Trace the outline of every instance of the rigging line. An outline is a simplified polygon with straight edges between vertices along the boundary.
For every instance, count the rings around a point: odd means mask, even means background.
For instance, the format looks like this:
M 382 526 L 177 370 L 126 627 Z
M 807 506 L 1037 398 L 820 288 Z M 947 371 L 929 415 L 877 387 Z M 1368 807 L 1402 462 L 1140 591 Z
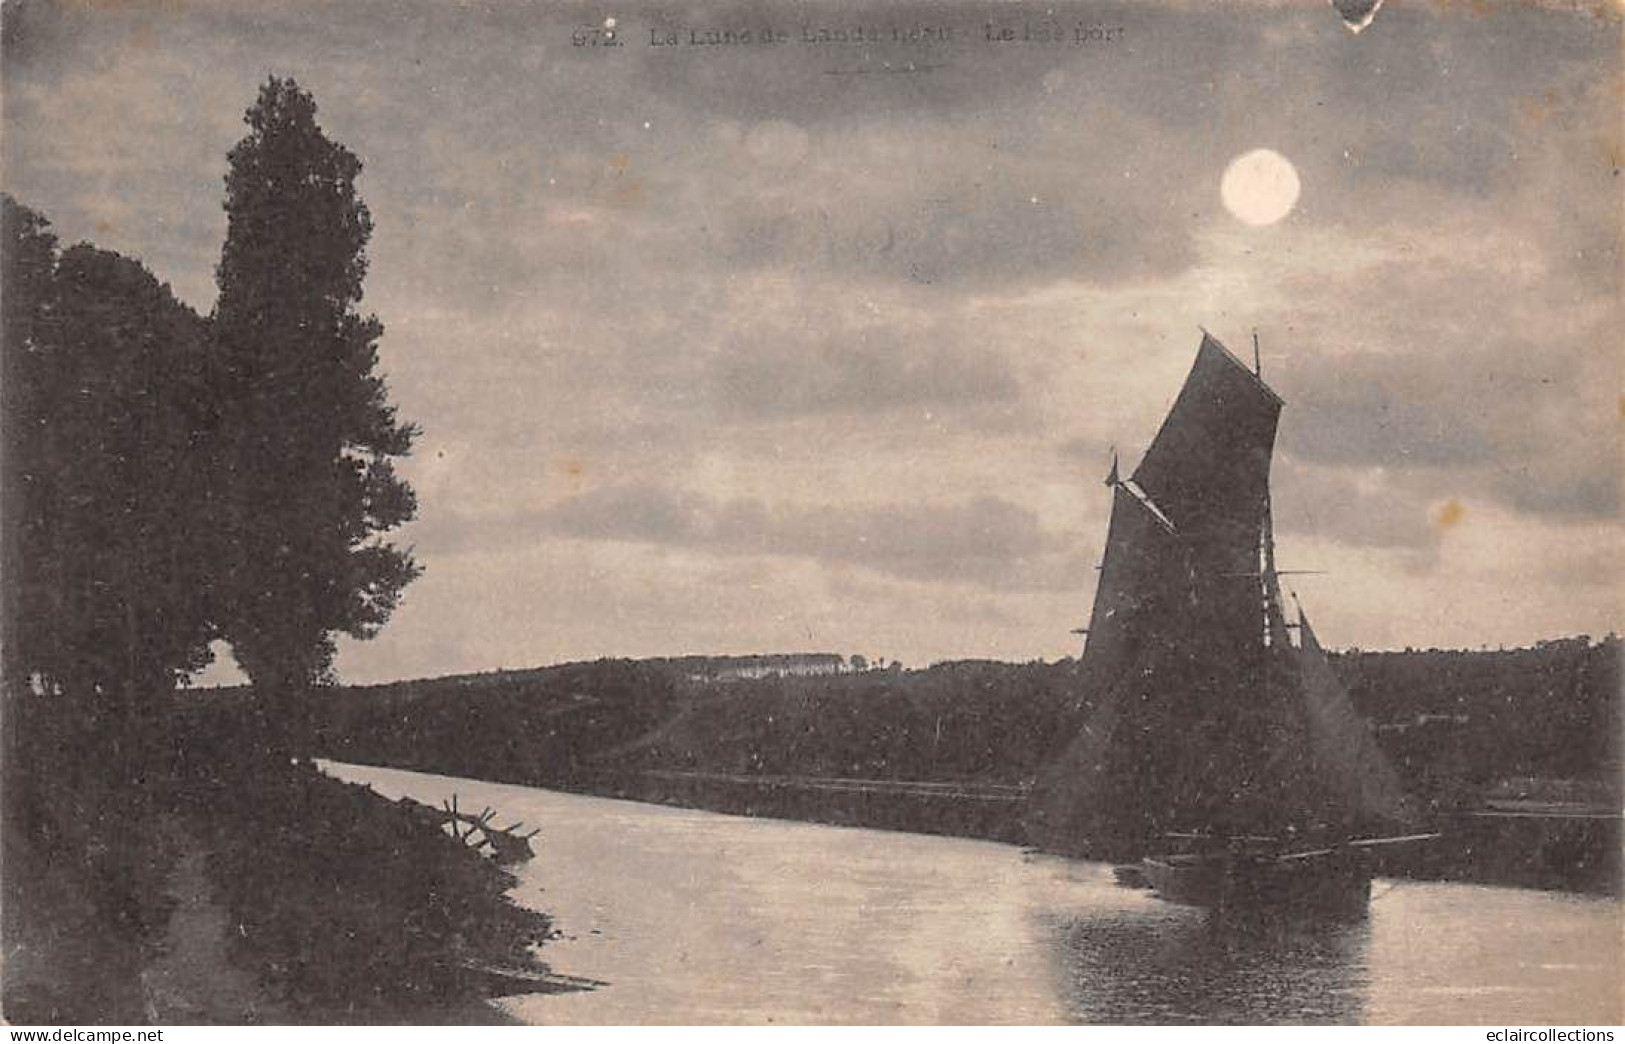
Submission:
M 1157 522 L 1170 534 L 1177 534 L 1177 527 L 1151 498 L 1148 494 L 1131 480 L 1119 480 L 1116 485 L 1128 493 L 1142 506 L 1151 513 Z
M 1223 578 L 1256 578 L 1269 576 L 1310 575 L 1326 575 L 1327 571 L 1321 570 L 1275 570 L 1266 572 L 1233 572 L 1216 574 Z

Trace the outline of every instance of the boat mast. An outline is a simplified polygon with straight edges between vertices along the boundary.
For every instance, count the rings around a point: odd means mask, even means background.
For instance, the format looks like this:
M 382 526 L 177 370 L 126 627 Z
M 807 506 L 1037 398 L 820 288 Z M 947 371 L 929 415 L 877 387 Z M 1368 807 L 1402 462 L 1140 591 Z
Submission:
M 1282 613 L 1281 596 L 1275 557 L 1275 548 L 1273 536 L 1272 509 L 1270 494 L 1266 489 L 1263 507 L 1263 517 L 1261 527 L 1262 567 L 1261 571 L 1265 642 L 1266 646 L 1273 645 L 1277 634 L 1274 624 L 1276 615 Z
M 1122 484 L 1119 471 L 1119 460 L 1116 446 L 1111 446 L 1111 463 L 1109 471 L 1104 481 L 1104 485 L 1114 490 Z M 1071 629 L 1070 633 L 1084 638 L 1086 651 L 1090 627 L 1079 627 Z M 1104 573 L 1109 546 L 1102 550 L 1101 562 L 1094 567 L 1097 572 Z
M 1262 593 L 1264 645 L 1268 647 L 1289 643 L 1284 641 L 1286 635 L 1284 607 L 1276 563 L 1273 533 L 1273 510 L 1270 490 L 1267 482 L 1264 491 L 1262 520 L 1260 529 Z M 1261 354 L 1258 330 L 1254 326 L 1253 337 L 1255 376 L 1261 381 Z

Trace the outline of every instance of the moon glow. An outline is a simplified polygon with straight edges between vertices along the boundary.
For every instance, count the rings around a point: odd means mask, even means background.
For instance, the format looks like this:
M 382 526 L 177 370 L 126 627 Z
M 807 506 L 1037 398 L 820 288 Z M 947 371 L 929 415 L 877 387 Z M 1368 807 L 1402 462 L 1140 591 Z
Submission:
M 1221 199 L 1226 209 L 1239 220 L 1254 226 L 1271 225 L 1285 218 L 1293 209 L 1298 199 L 1301 187 L 1297 171 L 1289 159 L 1270 149 L 1256 149 L 1236 157 L 1225 170 L 1220 183 Z

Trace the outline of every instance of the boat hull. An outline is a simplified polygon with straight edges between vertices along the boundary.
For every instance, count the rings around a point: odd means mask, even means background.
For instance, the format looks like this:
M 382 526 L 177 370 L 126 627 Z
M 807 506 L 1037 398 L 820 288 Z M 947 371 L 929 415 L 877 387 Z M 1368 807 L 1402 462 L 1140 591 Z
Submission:
M 1147 857 L 1140 866 L 1156 897 L 1172 902 L 1208 908 L 1229 915 L 1255 917 L 1283 917 L 1351 920 L 1366 917 L 1370 896 L 1371 874 L 1369 862 L 1358 854 L 1336 852 L 1312 858 L 1286 858 L 1263 855 L 1191 854 Z

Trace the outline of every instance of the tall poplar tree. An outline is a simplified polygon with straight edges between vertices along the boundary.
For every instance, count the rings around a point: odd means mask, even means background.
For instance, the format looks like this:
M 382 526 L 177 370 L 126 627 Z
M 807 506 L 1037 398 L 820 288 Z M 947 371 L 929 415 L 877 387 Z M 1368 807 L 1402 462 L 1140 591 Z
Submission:
M 418 430 L 399 419 L 377 370 L 380 321 L 359 312 L 373 220 L 354 186 L 362 165 L 353 153 L 327 137 L 316 122 L 317 104 L 293 80 L 272 77 L 244 118 L 250 132 L 230 151 L 226 188 L 227 236 L 217 274 L 220 293 L 212 324 L 222 376 L 224 470 L 221 498 L 229 563 L 222 587 L 222 624 L 236 659 L 251 680 L 267 752 L 306 756 L 309 703 L 314 689 L 330 680 L 335 634 L 372 637 L 396 608 L 403 588 L 420 572 L 409 553 L 379 538 L 415 515 L 415 494 L 394 470 L 392 459 L 408 454 Z

